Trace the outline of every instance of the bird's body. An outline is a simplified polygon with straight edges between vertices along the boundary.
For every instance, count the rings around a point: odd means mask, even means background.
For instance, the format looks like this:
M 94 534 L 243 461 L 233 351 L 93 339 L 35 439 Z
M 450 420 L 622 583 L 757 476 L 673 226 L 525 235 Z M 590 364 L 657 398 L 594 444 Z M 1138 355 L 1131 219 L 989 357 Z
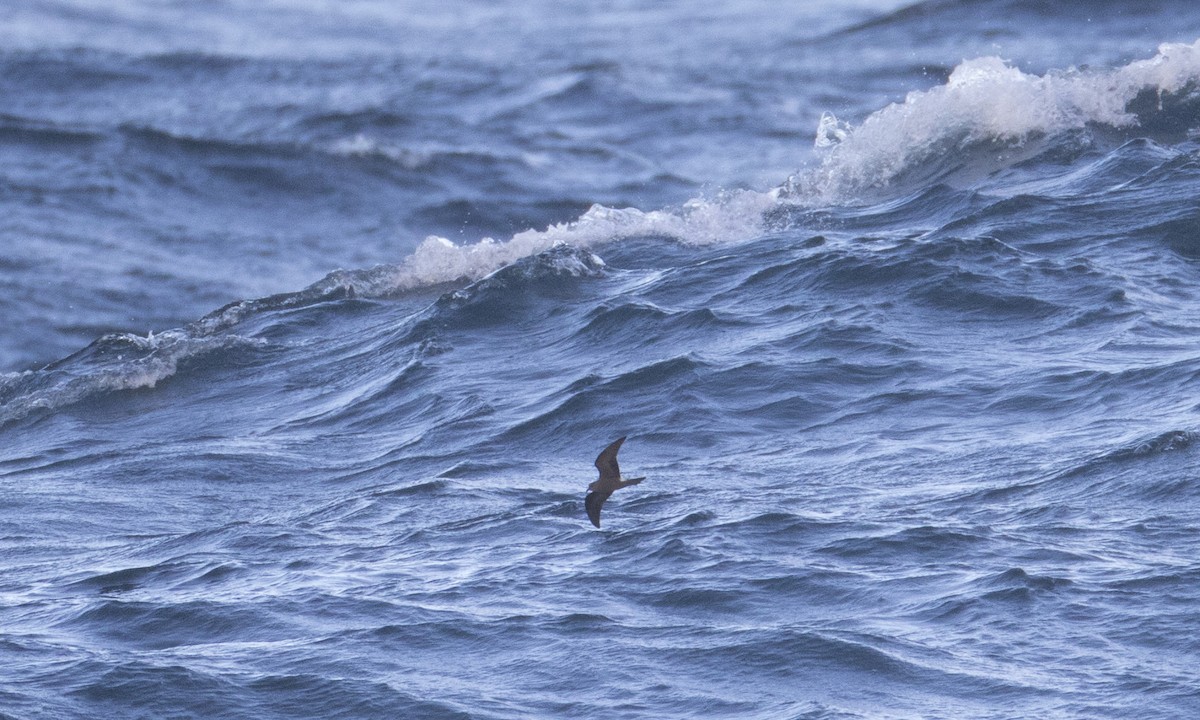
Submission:
M 617 457 L 619 449 L 626 438 L 623 436 L 612 443 L 602 451 L 596 459 L 595 464 L 600 474 L 599 478 L 588 486 L 589 492 L 585 499 L 585 506 L 589 518 L 595 527 L 600 528 L 600 510 L 607 498 L 618 489 L 640 483 L 645 477 L 625 479 L 621 478 Z

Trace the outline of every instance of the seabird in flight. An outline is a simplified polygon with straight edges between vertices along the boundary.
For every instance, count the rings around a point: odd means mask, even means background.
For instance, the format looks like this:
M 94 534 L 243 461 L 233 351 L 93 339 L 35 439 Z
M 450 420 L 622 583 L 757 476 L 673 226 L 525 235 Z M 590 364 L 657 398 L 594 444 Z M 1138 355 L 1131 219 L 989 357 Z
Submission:
M 591 483 L 588 488 L 589 491 L 585 499 L 586 510 L 589 518 L 595 527 L 600 528 L 600 512 L 604 503 L 611 494 L 618 489 L 640 483 L 645 477 L 626 479 L 621 479 L 617 458 L 617 454 L 626 437 L 622 436 L 603 450 L 596 459 L 595 464 L 600 474 L 599 479 Z

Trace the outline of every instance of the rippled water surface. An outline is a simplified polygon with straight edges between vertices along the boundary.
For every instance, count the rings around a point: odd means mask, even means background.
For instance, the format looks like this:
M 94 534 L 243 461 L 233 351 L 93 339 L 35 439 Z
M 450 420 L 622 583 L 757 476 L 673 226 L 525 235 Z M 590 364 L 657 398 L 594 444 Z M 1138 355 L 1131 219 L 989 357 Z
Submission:
M 1189 3 L 892 2 L 732 3 L 719 9 L 678 2 L 319 3 L 28 2 L 0 12 L 0 718 L 1184 718 L 1200 715 L 1200 345 L 1200 12 Z M 622 435 L 621 469 L 648 479 L 609 498 L 599 530 L 583 514 L 596 453 Z

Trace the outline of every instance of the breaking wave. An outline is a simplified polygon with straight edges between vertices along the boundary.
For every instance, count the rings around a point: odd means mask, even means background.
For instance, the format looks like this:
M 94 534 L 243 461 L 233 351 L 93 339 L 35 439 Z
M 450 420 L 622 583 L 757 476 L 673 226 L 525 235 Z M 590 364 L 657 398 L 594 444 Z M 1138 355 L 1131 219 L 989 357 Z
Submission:
M 904 101 L 876 111 L 855 128 L 826 112 L 818 126 L 815 146 L 825 154 L 817 166 L 802 170 L 778 187 L 766 191 L 738 190 L 695 199 L 679 207 L 648 211 L 595 205 L 575 221 L 519 233 L 506 240 L 488 238 L 462 245 L 440 236 L 427 237 L 410 257 L 378 276 L 370 294 L 389 294 L 444 283 L 478 279 L 504 265 L 563 243 L 583 249 L 633 237 L 658 237 L 689 245 L 745 242 L 768 229 L 763 217 L 781 206 L 812 207 L 853 204 L 904 190 L 919 181 L 923 185 L 963 175 L 976 178 L 1015 164 L 1053 148 L 1053 139 L 1097 125 L 1123 132 L 1126 139 L 1144 129 L 1160 133 L 1187 133 L 1195 128 L 1195 109 L 1200 104 L 1200 40 L 1193 44 L 1163 44 L 1155 57 L 1110 70 L 1066 69 L 1039 76 L 1026 73 L 995 56 L 963 61 L 942 85 L 910 94 Z M 361 139 L 346 147 L 362 152 Z

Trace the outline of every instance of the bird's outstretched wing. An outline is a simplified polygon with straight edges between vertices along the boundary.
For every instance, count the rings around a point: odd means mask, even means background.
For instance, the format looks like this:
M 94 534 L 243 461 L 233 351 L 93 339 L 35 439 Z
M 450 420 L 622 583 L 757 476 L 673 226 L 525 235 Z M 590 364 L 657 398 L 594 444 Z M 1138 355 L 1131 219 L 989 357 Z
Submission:
M 617 454 L 626 437 L 622 436 L 603 450 L 596 459 L 595 464 L 600 473 L 600 480 L 617 480 L 621 477 L 617 458 Z
M 600 512 L 604 503 L 611 494 L 611 492 L 601 491 L 594 491 L 588 493 L 585 499 L 585 505 L 588 516 L 595 527 L 600 528 Z

